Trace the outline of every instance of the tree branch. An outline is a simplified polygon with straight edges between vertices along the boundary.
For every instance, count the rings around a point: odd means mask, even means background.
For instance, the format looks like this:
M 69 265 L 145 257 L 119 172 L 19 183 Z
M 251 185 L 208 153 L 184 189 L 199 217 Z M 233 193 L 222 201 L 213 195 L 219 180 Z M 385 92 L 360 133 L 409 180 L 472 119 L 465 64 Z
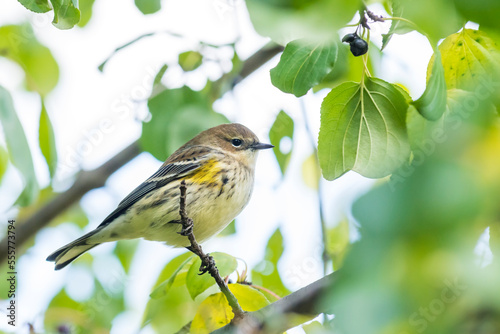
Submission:
M 220 275 L 213 259 L 209 254 L 205 254 L 195 238 L 193 231 L 193 220 L 188 217 L 185 209 L 186 195 L 186 184 L 184 180 L 180 183 L 180 207 L 179 212 L 181 217 L 182 229 L 179 233 L 184 236 L 188 236 L 191 246 L 187 248 L 201 259 L 200 275 L 209 272 L 214 279 L 227 300 L 232 309 L 234 315 L 234 319 L 239 319 L 243 317 L 244 312 L 235 297 L 229 289 L 227 285 Z
M 323 313 L 332 313 L 326 306 L 319 302 L 329 291 L 338 277 L 338 271 L 328 275 L 309 285 L 257 311 L 245 313 L 241 319 L 236 323 L 231 323 L 219 329 L 212 332 L 212 334 L 264 334 L 282 333 L 292 327 L 297 325 L 289 321 L 289 316 L 296 314 L 309 315 L 314 316 Z
M 89 191 L 104 186 L 110 175 L 134 158 L 140 153 L 140 149 L 137 141 L 113 157 L 101 166 L 91 171 L 80 171 L 75 181 L 69 189 L 59 194 L 38 210 L 24 222 L 16 222 L 17 235 L 16 244 L 19 247 L 49 223 L 53 219 L 62 213 L 72 205 L 77 202 Z M 268 44 L 259 50 L 245 61 L 233 86 L 241 81 L 265 63 L 275 55 L 282 51 L 284 47 L 274 44 Z M 6 260 L 7 256 L 7 240 L 5 237 L 0 243 L 0 264 Z

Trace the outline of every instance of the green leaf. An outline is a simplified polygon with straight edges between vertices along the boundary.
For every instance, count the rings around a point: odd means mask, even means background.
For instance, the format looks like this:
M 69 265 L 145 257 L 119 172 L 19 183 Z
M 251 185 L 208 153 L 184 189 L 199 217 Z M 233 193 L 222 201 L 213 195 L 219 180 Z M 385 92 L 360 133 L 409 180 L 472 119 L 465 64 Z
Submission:
M 33 161 L 28 143 L 22 126 L 18 118 L 9 92 L 0 85 L 0 119 L 5 135 L 7 146 L 12 164 L 20 171 L 25 183 L 23 191 L 17 200 L 16 203 L 22 206 L 27 206 L 35 200 L 38 194 L 39 189 L 34 169 Z
M 145 38 L 153 36 L 157 33 L 155 32 L 150 32 L 152 33 L 148 33 L 140 35 L 132 40 L 114 49 L 112 53 L 99 65 L 98 66 L 98 70 L 103 73 L 104 68 L 106 65 L 112 58 L 116 53 L 128 47 Z M 156 94 L 152 94 L 153 96 Z
M 199 275 L 200 271 L 201 261 L 199 257 L 197 257 L 190 266 L 186 278 L 186 282 L 187 288 L 193 300 L 199 295 L 216 283 L 214 279 L 207 273 Z M 229 275 L 235 271 L 237 267 L 237 259 L 226 253 L 215 252 L 210 254 L 213 258 L 215 262 L 221 277 L 224 277 Z
M 182 69 L 187 72 L 192 71 L 199 67 L 202 63 L 203 59 L 203 57 L 200 52 L 194 51 L 185 51 L 187 52 L 180 53 L 178 57 L 178 62 Z
M 385 48 L 394 34 L 405 34 L 416 29 L 405 21 L 396 20 L 392 20 L 391 25 L 387 34 L 382 34 L 382 42 L 381 51 Z M 392 2 L 392 17 L 402 17 L 403 12 L 403 8 L 400 1 L 397 0 Z
M 445 112 L 437 121 L 430 121 L 419 114 L 413 106 L 408 109 L 407 120 L 408 135 L 410 141 L 410 145 L 414 155 L 421 159 L 421 155 L 429 156 L 433 153 L 437 145 L 445 141 L 450 127 L 454 128 L 463 123 L 464 119 L 469 117 L 470 110 L 468 109 L 470 105 L 470 101 L 475 101 L 477 98 L 473 92 L 456 89 L 451 89 L 447 91 L 447 103 Z M 480 109 L 484 112 L 494 112 L 494 107 L 490 103 L 489 107 L 487 99 Z
M 155 96 L 161 93 L 165 90 L 167 89 L 161 82 L 162 79 L 165 74 L 168 68 L 168 64 L 164 64 L 160 69 L 156 75 L 153 82 L 152 92 L 151 95 L 150 100 Z
M 243 310 L 247 312 L 253 312 L 258 310 L 270 304 L 270 303 L 260 291 L 247 285 L 243 284 L 228 284 L 229 290 L 234 294 Z
M 472 322 L 464 321 L 471 312 L 467 301 L 474 301 L 473 313 L 476 318 L 485 305 L 492 305 L 497 315 L 500 306 L 498 294 L 492 294 L 492 287 L 499 282 L 498 258 L 478 270 L 478 264 L 483 263 L 482 255 L 468 256 L 477 244 L 479 236 L 487 225 L 493 226 L 498 225 L 498 204 L 500 200 L 498 167 L 500 147 L 500 135 L 497 116 L 490 113 L 481 113 L 482 103 L 461 105 L 466 113 L 450 120 L 448 132 L 439 136 L 430 149 L 431 154 L 425 159 L 415 157 L 411 166 L 399 175 L 400 179 L 396 185 L 393 181 L 374 187 L 353 204 L 352 213 L 361 228 L 362 237 L 350 249 L 335 284 L 335 288 L 325 298 L 335 316 L 335 329 L 343 333 L 418 333 L 416 321 L 425 321 L 418 308 L 433 308 L 439 299 L 447 311 L 426 322 L 426 333 L 456 333 L 467 324 L 482 326 L 483 322 L 475 318 Z M 443 301 L 441 293 L 452 285 L 459 286 L 454 302 L 465 302 L 465 308 Z M 358 314 L 362 322 L 352 321 L 351 314 Z M 487 322 L 493 328 L 498 328 L 495 321 Z M 419 114 L 415 112 L 417 116 L 429 123 Z
M 352 169 L 365 177 L 376 178 L 387 176 L 408 159 L 410 152 L 405 122 L 408 104 L 398 88 L 382 80 L 374 78 L 367 78 L 363 84 L 347 82 L 334 88 L 324 99 L 321 108 L 321 124 L 318 143 L 318 156 L 324 177 L 329 180 L 335 179 Z
M 284 285 L 281 279 L 278 268 L 278 263 L 284 251 L 283 238 L 279 227 L 272 235 L 268 241 L 265 254 L 264 259 L 253 268 L 251 275 L 253 284 L 257 286 L 261 286 L 268 289 L 282 297 L 288 295 L 290 292 Z
M 268 241 L 268 242 L 266 246 L 266 250 L 264 259 L 271 262 L 275 264 L 277 264 L 279 260 L 283 254 L 284 251 L 283 238 L 282 234 L 279 228 L 277 228 Z
M 292 118 L 285 112 L 282 109 L 278 114 L 270 130 L 269 135 L 270 141 L 272 145 L 274 145 L 273 151 L 276 158 L 278 162 L 282 175 L 284 175 L 290 161 L 291 156 L 293 148 L 293 141 L 294 123 Z M 285 151 L 286 148 L 282 147 L 282 139 L 287 138 L 292 142 L 291 146 L 289 150 Z
M 119 260 L 125 272 L 128 273 L 139 242 L 139 240 L 121 240 L 117 242 L 113 252 Z
M 441 39 L 457 31 L 462 27 L 464 23 L 463 19 L 456 9 L 452 1 L 448 1 L 422 0 L 418 1 L 408 0 L 398 0 L 403 8 L 403 17 L 413 22 L 417 27 L 428 35 L 431 40 L 431 44 L 434 45 Z M 446 18 L 442 19 L 445 12 Z
M 54 18 L 52 22 L 55 27 L 62 30 L 70 29 L 74 27 L 80 20 L 80 12 L 78 8 L 78 0 L 50 0 L 52 4 L 54 11 Z
M 336 37 L 337 30 L 342 27 L 350 21 L 361 7 L 361 1 L 357 0 L 352 1 L 334 0 L 297 0 L 293 1 L 285 0 L 277 0 L 273 1 L 263 0 L 250 0 L 245 2 L 254 28 L 260 35 L 269 37 L 274 41 L 280 44 L 284 45 L 292 40 L 303 38 L 310 39 L 315 39 L 330 40 Z M 216 10 L 221 18 L 228 14 L 228 6 L 222 6 Z
M 50 11 L 53 7 L 49 4 L 48 0 L 18 0 L 19 4 L 20 3 L 29 10 L 38 13 L 44 13 Z
M 24 24 L 22 25 L 9 25 L 0 27 L 0 55 L 17 63 L 23 69 L 25 76 L 26 86 L 28 90 L 38 92 L 42 97 L 48 94 L 57 84 L 59 77 L 59 68 L 49 49 L 38 42 L 30 25 Z
M 155 13 L 161 9 L 161 0 L 134 0 L 135 4 L 138 9 L 144 14 L 150 14 Z
M 484 32 L 479 30 L 463 29 L 461 32 L 450 35 L 439 45 L 439 50 L 441 54 L 441 59 L 444 66 L 444 75 L 446 83 L 448 89 L 456 88 L 469 91 L 473 91 L 483 88 L 488 91 L 495 90 L 495 86 L 490 83 L 500 81 L 500 51 L 498 42 L 491 38 Z M 429 64 L 434 62 L 435 58 L 433 55 Z M 430 64 L 427 75 L 429 76 L 430 68 Z
M 500 20 L 498 20 L 498 13 L 500 13 L 500 2 L 496 0 L 476 0 L 472 1 L 468 0 L 453 0 L 456 7 L 466 20 L 477 22 L 481 27 L 488 27 L 500 30 Z
M 414 106 L 410 106 L 408 110 L 407 117 L 407 127 L 408 133 L 411 149 L 414 153 L 421 149 L 428 139 L 432 137 L 434 133 L 438 133 L 436 129 L 441 129 L 441 135 L 444 131 L 443 124 L 443 120 L 445 116 L 443 115 L 441 119 L 434 121 L 430 121 L 422 116 L 415 108 Z
M 48 306 L 44 316 L 44 327 L 46 331 L 56 333 L 59 326 L 66 323 L 75 324 L 84 324 L 87 319 L 86 315 L 82 311 L 80 304 L 69 297 L 63 288 L 51 301 Z
M 79 204 L 75 204 L 63 213 L 57 216 L 55 219 L 51 221 L 50 226 L 55 226 L 58 224 L 66 222 L 71 222 L 78 226 L 81 229 L 85 228 L 88 224 L 89 220 L 85 212 Z M 40 208 L 48 202 L 39 200 L 38 199 L 37 203 Z M 54 192 L 51 196 L 55 196 Z
M 165 90 L 167 88 L 161 84 L 161 81 L 167 69 L 168 69 L 168 65 L 166 64 L 164 64 L 160 69 L 156 75 L 154 79 L 153 86 L 153 88 L 156 88 L 156 86 L 160 86 L 157 88 L 162 88 L 162 90 Z M 154 90 L 153 92 L 151 98 L 157 95 L 158 94 L 154 94 Z M 156 92 L 159 93 L 161 93 L 161 91 Z
M 90 20 L 92 16 L 92 11 L 95 0 L 79 0 L 80 20 L 77 25 L 79 26 L 77 27 L 84 27 Z
M 179 273 L 180 273 L 184 268 L 186 272 L 185 266 L 189 263 L 195 259 L 190 252 L 180 255 L 169 262 L 165 267 L 161 273 L 150 295 L 150 297 L 154 299 L 158 299 L 164 297 L 168 293 Z
M 190 297 L 185 284 L 185 278 L 188 268 L 187 264 L 194 259 L 191 252 L 186 252 L 176 257 L 169 262 L 162 271 L 156 282 L 145 310 L 144 311 L 142 326 L 150 325 L 159 333 L 174 333 L 193 319 L 197 308 L 200 302 L 194 302 Z
M 59 326 L 71 326 L 75 332 L 88 334 L 93 333 L 102 333 L 110 331 L 112 320 L 120 313 L 124 311 L 123 291 L 116 291 L 121 283 L 123 288 L 123 281 L 117 281 L 113 286 L 113 293 L 104 289 L 98 280 L 94 280 L 94 290 L 92 296 L 88 299 L 84 301 L 76 301 L 70 298 L 63 288 L 52 300 L 45 313 L 44 322 L 44 326 L 47 333 L 58 333 Z
M 228 324 L 234 315 L 224 295 L 221 293 L 214 294 L 205 299 L 199 306 L 190 327 L 190 334 L 207 334 Z M 229 284 L 228 287 L 233 294 L 244 311 L 251 312 L 258 310 L 270 304 L 269 302 L 261 292 L 247 285 L 237 284 Z
M 0 145 L 0 183 L 1 185 L 1 181 L 8 167 L 9 161 L 9 157 L 8 153 L 3 146 Z
M 141 147 L 159 160 L 163 161 L 179 147 L 202 131 L 217 125 L 228 122 L 226 117 L 213 111 L 207 97 L 200 92 L 194 91 L 185 86 L 180 88 L 163 90 L 150 98 L 148 105 L 152 118 L 148 123 L 143 123 L 143 131 L 140 140 Z
M 317 84 L 333 69 L 337 56 L 337 44 L 333 43 L 325 44 L 326 43 L 314 44 L 305 40 L 296 40 L 287 44 L 282 54 L 278 65 L 270 71 L 272 84 L 284 92 L 293 94 L 298 97 L 306 94 L 309 89 Z
M 42 108 L 40 116 L 39 125 L 39 142 L 40 148 L 48 166 L 51 178 L 53 178 L 55 174 L 57 166 L 57 151 L 55 143 L 55 136 L 53 130 L 52 125 L 43 101 L 42 102 Z
M 314 321 L 312 322 L 302 326 L 302 328 L 306 334 L 326 334 L 331 333 L 325 326 L 318 321 Z
M 436 47 L 435 53 L 438 57 L 438 61 L 432 61 L 432 73 L 428 79 L 426 89 L 420 98 L 412 103 L 421 115 L 429 120 L 434 121 L 440 118 L 443 114 L 446 108 L 446 85 L 443 67 L 439 51 Z

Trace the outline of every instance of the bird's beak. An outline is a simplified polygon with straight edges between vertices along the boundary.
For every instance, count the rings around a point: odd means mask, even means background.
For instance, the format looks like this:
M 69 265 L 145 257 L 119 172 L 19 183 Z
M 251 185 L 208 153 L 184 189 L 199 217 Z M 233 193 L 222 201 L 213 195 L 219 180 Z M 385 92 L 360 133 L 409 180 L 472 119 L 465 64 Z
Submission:
M 272 148 L 274 147 L 274 145 L 262 143 L 256 143 L 251 145 L 251 148 L 256 150 L 260 150 Z

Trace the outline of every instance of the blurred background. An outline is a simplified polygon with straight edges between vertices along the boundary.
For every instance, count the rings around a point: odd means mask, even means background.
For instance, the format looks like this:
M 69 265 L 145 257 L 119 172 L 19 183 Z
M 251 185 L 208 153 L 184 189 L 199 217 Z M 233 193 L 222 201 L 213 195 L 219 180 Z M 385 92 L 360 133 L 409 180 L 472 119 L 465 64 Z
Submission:
M 35 180 L 40 190 L 26 207 L 15 204 L 27 183 L 24 174 L 5 158 L 0 188 L 1 236 L 6 237 L 9 218 L 24 222 L 58 194 L 67 191 L 82 172 L 96 169 L 140 138 L 145 150 L 110 176 L 102 187 L 90 190 L 78 201 L 16 248 L 17 292 L 17 333 L 64 333 L 76 331 L 98 333 L 173 333 L 189 321 L 196 303 L 186 299 L 186 292 L 171 293 L 163 317 L 152 315 L 149 295 L 166 264 L 186 251 L 139 239 L 106 244 L 94 249 L 63 270 L 56 272 L 46 258 L 51 252 L 96 227 L 131 190 L 156 171 L 166 156 L 208 124 L 225 120 L 241 123 L 253 130 L 263 142 L 271 142 L 274 122 L 291 119 L 284 133 L 274 130 L 278 152 L 261 151 L 257 164 L 255 189 L 249 205 L 222 235 L 206 243 L 204 250 L 223 252 L 238 258 L 238 270 L 251 269 L 257 274 L 249 279 L 264 282 L 259 276 L 277 272 L 283 295 L 312 283 L 342 265 L 349 245 L 360 238 L 367 243 L 355 248 L 346 267 L 352 273 L 379 264 L 378 260 L 396 267 L 375 270 L 377 277 L 360 271 L 356 287 L 347 286 L 335 296 L 347 301 L 339 315 L 362 306 L 360 312 L 383 308 L 388 314 L 378 314 L 350 332 L 371 333 L 376 323 L 396 334 L 384 321 L 403 310 L 390 297 L 399 300 L 408 294 L 426 291 L 418 282 L 404 281 L 415 289 L 403 285 L 393 290 L 391 284 L 417 274 L 406 271 L 409 258 L 420 264 L 418 248 L 445 236 L 455 245 L 471 231 L 464 227 L 457 239 L 447 234 L 449 227 L 434 231 L 433 219 L 420 216 L 430 203 L 418 204 L 423 198 L 437 204 L 455 193 L 474 188 L 475 180 L 453 187 L 468 177 L 452 174 L 436 159 L 431 161 L 428 169 L 412 174 L 398 203 L 394 193 L 370 193 L 362 198 L 353 212 L 352 204 L 381 180 L 368 179 L 354 172 L 348 172 L 334 181 L 323 180 L 315 155 L 320 122 L 320 104 L 330 90 L 320 86 L 299 98 L 282 92 L 271 83 L 269 72 L 280 61 L 279 49 L 243 79 L 237 75 L 248 58 L 271 45 L 271 39 L 256 33 L 245 3 L 237 0 L 181 1 L 80 1 L 81 22 L 71 30 L 59 30 L 52 25 L 53 12 L 32 13 L 15 0 L 0 3 L 0 38 L 19 38 L 8 42 L 23 45 L 25 67 L 7 57 L 0 57 L 0 83 L 10 94 L 29 146 Z M 404 35 L 394 35 L 382 54 L 378 49 L 391 22 L 371 25 L 370 69 L 373 76 L 404 87 L 412 97 L 420 97 L 426 86 L 426 72 L 433 50 L 424 36 L 414 31 Z M 170 119 L 155 115 L 153 96 L 168 106 L 170 96 L 156 95 L 154 87 L 205 92 L 214 82 L 220 85 L 215 96 L 209 99 L 215 113 L 198 115 L 195 109 Z M 477 232 L 450 258 L 450 253 L 435 251 L 422 272 L 435 274 L 445 264 L 460 262 L 459 253 L 481 268 L 492 262 L 487 224 L 476 223 Z M 422 232 L 417 239 L 406 240 L 387 224 L 409 217 L 415 220 L 404 226 L 422 226 L 407 235 Z M 359 81 L 361 60 L 353 60 L 345 69 L 344 78 Z M 375 3 L 368 7 L 377 14 L 387 16 L 387 4 Z M 169 141 L 167 149 L 155 147 L 162 130 Z M 2 156 L 6 154 L 6 136 L 15 135 L 2 127 Z M 383 273 L 391 272 L 391 280 L 372 289 L 377 279 L 383 280 Z M 145 136 L 148 124 L 155 124 L 154 138 Z M 1 320 L 0 331 L 11 333 L 13 328 Z M 1 314 L 5 313 L 9 301 L 2 295 Z M 430 293 L 419 298 L 423 305 L 433 300 Z M 338 30 L 338 38 L 353 31 L 353 27 Z M 323 257 L 325 240 L 329 244 L 327 262 Z M 448 205 L 471 202 L 465 196 Z M 402 327 L 411 332 L 423 327 L 417 325 Z M 491 161 L 492 174 L 498 174 L 498 165 Z M 466 28 L 478 29 L 478 23 L 468 22 Z M 47 157 L 56 155 L 57 163 L 53 166 Z M 405 300 L 409 316 L 414 305 Z M 8 289 L 4 278 L 0 283 L 1 291 Z M 359 21 L 359 15 L 353 13 L 351 24 Z M 8 35 L 14 25 L 20 34 Z M 359 223 L 370 236 L 364 239 Z M 391 212 L 395 204 L 404 212 Z M 392 244 L 387 251 L 378 243 Z M 361 255 L 373 252 L 371 261 Z M 443 170 L 437 175 L 433 163 Z M 304 333 L 298 327 L 289 333 Z M 8 271 L 4 262 L 1 275 Z M 500 333 L 493 330 L 474 333 Z M 422 187 L 422 194 L 412 192 Z M 447 279 L 453 284 L 454 276 Z

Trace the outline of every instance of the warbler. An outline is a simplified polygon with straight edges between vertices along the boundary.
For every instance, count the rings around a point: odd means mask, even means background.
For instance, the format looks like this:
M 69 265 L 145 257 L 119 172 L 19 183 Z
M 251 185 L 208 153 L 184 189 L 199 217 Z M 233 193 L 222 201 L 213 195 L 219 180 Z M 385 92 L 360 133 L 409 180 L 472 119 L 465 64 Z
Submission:
M 55 270 L 62 269 L 85 252 L 102 243 L 126 239 L 143 238 L 147 240 L 160 241 L 175 247 L 188 247 L 190 243 L 187 237 L 179 234 L 181 229 L 179 209 L 180 205 L 180 183 L 184 180 L 186 187 L 186 196 L 185 207 L 188 217 L 193 220 L 193 232 L 197 241 L 201 243 L 223 230 L 243 209 L 249 201 L 254 186 L 254 172 L 258 150 L 272 148 L 273 145 L 261 143 L 253 132 L 242 124 L 221 124 L 202 132 L 174 152 L 155 173 L 136 188 L 120 202 L 117 208 L 107 216 L 97 228 L 52 253 L 46 260 L 55 262 Z

